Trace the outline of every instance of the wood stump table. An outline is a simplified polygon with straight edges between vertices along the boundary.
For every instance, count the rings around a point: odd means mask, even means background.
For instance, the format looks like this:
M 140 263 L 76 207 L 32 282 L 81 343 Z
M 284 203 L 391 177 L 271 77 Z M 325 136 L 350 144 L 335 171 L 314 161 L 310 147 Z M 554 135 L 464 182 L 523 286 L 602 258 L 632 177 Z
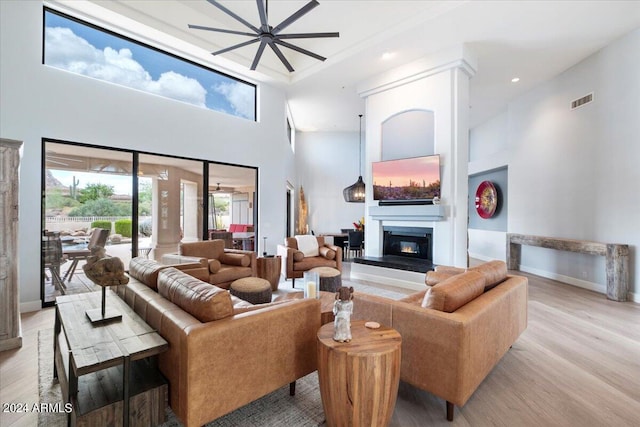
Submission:
M 271 256 L 261 257 L 257 258 L 257 263 L 256 268 L 257 272 L 257 276 L 266 280 L 270 282 L 272 291 L 277 291 L 280 279 L 281 273 L 281 256 Z
M 348 344 L 333 341 L 334 327 L 332 322 L 321 327 L 317 333 L 318 343 L 318 375 L 323 406 L 328 426 L 387 426 L 393 413 L 397 396 L 400 370 L 401 340 L 400 334 L 392 328 L 382 326 L 378 329 L 365 328 L 365 321 L 355 321 L 351 323 L 352 339 Z
M 340 271 L 334 268 L 330 267 L 316 267 L 309 270 L 309 271 L 318 273 L 319 279 L 319 287 L 321 291 L 333 292 L 337 292 L 340 287 L 342 286 L 341 273 Z

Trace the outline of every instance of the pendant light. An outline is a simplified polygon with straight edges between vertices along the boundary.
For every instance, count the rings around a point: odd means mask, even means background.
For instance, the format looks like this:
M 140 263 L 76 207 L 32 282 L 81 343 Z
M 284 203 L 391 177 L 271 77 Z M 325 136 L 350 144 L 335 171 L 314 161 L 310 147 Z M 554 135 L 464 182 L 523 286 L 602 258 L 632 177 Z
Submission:
M 343 190 L 343 195 L 346 202 L 363 203 L 365 202 L 365 183 L 363 182 L 362 175 L 359 175 L 357 182 Z M 361 155 L 362 133 L 362 114 L 359 115 L 360 120 L 359 141 L 359 173 L 361 173 Z

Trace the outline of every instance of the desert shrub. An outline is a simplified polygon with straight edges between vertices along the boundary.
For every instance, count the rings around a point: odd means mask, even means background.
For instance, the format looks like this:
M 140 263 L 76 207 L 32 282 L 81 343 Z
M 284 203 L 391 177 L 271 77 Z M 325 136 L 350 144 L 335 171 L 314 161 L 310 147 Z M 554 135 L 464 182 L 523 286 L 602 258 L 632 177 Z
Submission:
M 91 223 L 91 228 L 99 228 L 104 229 L 111 230 L 112 226 L 111 221 L 101 220 L 96 220 Z
M 121 235 L 125 237 L 132 237 L 132 220 L 130 219 L 120 219 L 115 221 L 115 233 Z
M 109 199 L 98 199 L 88 201 L 70 211 L 68 215 L 77 217 L 78 216 L 127 216 L 131 214 L 131 208 L 129 203 L 128 207 L 126 204 L 116 203 Z
M 139 234 L 146 237 L 150 237 L 152 234 L 152 218 L 147 218 L 139 222 Z

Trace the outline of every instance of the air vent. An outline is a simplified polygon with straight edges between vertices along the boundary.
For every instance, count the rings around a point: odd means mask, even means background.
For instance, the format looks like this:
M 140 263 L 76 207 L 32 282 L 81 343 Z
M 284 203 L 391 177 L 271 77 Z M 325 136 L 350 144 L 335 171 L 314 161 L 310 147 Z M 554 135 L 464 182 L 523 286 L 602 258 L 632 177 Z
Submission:
M 584 105 L 593 101 L 593 92 L 571 102 L 571 110 L 577 109 L 578 108 L 584 106 Z

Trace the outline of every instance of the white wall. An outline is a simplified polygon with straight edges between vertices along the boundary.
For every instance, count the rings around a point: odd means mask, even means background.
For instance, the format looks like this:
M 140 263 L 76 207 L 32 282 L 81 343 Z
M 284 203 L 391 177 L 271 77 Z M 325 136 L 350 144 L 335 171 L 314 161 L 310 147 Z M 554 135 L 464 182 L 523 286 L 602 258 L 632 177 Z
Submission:
M 343 228 L 353 228 L 353 222 L 357 221 L 364 216 L 365 203 L 351 203 L 345 202 L 342 193 L 344 188 L 355 183 L 359 175 L 359 132 L 297 132 L 296 137 L 296 166 L 298 183 L 297 192 L 301 184 L 304 190 L 308 208 L 308 227 L 316 233 L 338 233 Z M 363 154 L 362 161 L 362 174 L 366 168 Z M 365 135 L 363 129 L 363 146 Z M 366 185 L 371 183 L 365 180 Z
M 471 132 L 471 152 L 476 166 L 492 156 L 496 149 L 502 159 L 506 151 L 509 173 L 509 232 L 615 243 L 629 244 L 631 249 L 630 270 L 630 289 L 636 301 L 640 300 L 640 291 L 637 284 L 640 268 L 637 258 L 637 249 L 640 244 L 640 166 L 640 145 L 637 140 L 640 133 L 640 29 L 629 34 L 559 75 L 510 103 L 506 112 Z M 604 258 L 529 247 L 522 247 L 522 269 L 603 292 L 605 288 Z M 504 240 L 490 238 L 495 244 L 483 247 L 477 236 L 471 236 L 470 250 L 486 256 L 504 252 Z M 570 101 L 594 91 L 594 102 L 573 111 L 569 109 Z
M 258 115 L 261 122 L 253 122 L 48 67 L 42 65 L 42 3 L 35 1 L 9 2 L 1 1 L 0 6 L 0 94 L 0 137 L 24 141 L 20 174 L 19 276 L 21 309 L 38 309 L 40 305 L 40 275 L 39 264 L 41 221 L 41 138 L 45 137 L 77 142 L 232 163 L 259 167 L 259 237 L 268 236 L 268 252 L 275 253 L 275 245 L 285 236 L 284 226 L 286 181 L 295 182 L 293 153 L 286 137 L 285 98 L 283 91 L 260 84 Z

